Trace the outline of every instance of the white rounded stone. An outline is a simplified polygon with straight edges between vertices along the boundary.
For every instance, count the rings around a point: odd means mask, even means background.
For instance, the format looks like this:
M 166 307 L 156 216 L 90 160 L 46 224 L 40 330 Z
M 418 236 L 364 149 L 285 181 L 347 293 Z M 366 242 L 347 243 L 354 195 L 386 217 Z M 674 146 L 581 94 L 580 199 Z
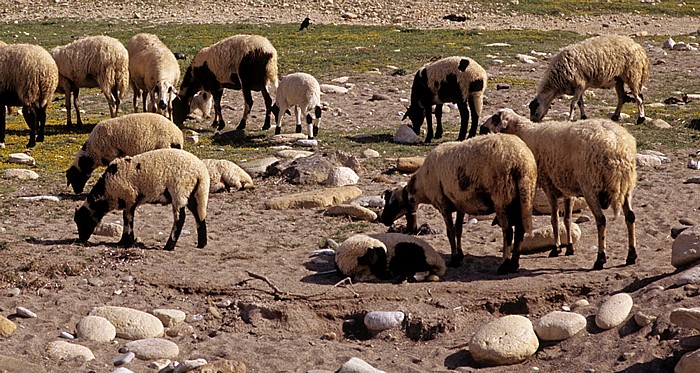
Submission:
M 299 139 L 294 142 L 294 145 L 305 147 L 314 147 L 318 146 L 318 140 L 312 139 Z
M 117 357 L 113 362 L 113 366 L 118 366 L 126 364 L 132 361 L 135 357 L 135 353 L 131 351 L 129 351 Z
M 687 328 L 695 329 L 700 331 L 700 306 L 695 308 L 678 308 L 673 310 L 670 315 L 670 322 L 677 326 Z
M 114 223 L 101 222 L 94 230 L 93 234 L 97 236 L 114 237 L 119 237 L 122 235 L 123 229 L 122 225 Z
M 554 311 L 544 316 L 534 323 L 534 328 L 535 332 L 540 339 L 544 341 L 557 341 L 567 339 L 578 333 L 586 327 L 587 322 L 585 317 L 579 314 L 575 313 L 558 311 Z
M 643 327 L 647 326 L 653 322 L 658 318 L 655 316 L 648 315 L 642 311 L 638 311 L 633 315 L 634 319 L 638 326 Z
M 377 220 L 377 214 L 373 211 L 367 208 L 363 207 L 359 205 L 345 204 L 341 204 L 339 205 L 333 206 L 326 210 L 323 214 L 330 216 L 348 216 L 356 219 L 373 222 Z
M 539 342 L 537 336 L 534 331 L 532 323 L 525 317 L 517 315 L 510 315 L 491 321 L 479 329 L 470 340 L 469 345 L 469 349 L 472 356 L 477 363 L 489 365 L 498 365 L 513 364 L 521 362 L 534 354 L 539 346 Z
M 27 180 L 34 180 L 39 178 L 39 175 L 35 172 L 31 170 L 23 169 L 7 169 L 2 171 L 0 175 L 4 178 L 10 179 Z
M 186 315 L 184 311 L 173 309 L 155 309 L 152 313 L 162 322 L 163 326 L 168 327 L 174 326 L 181 323 L 185 321 Z
M 176 359 L 179 354 L 179 347 L 175 343 L 168 340 L 157 338 L 149 338 L 145 339 L 141 339 L 132 341 L 125 344 L 125 347 L 130 351 L 134 353 L 138 359 L 145 360 L 172 359 Z
M 115 327 L 117 337 L 131 340 L 160 337 L 164 334 L 164 328 L 162 322 L 155 316 L 139 310 L 123 307 L 111 306 L 95 307 L 90 313 L 90 315 L 103 317 L 110 321 Z
M 113 340 L 116 336 L 116 328 L 108 319 L 98 316 L 86 316 L 77 323 L 76 328 L 76 333 L 79 338 L 84 338 L 92 341 L 101 342 L 108 342 Z
M 368 363 L 361 359 L 356 357 L 352 357 L 339 368 L 335 373 L 384 373 L 386 372 L 377 369 L 372 366 Z
M 173 373 L 185 373 L 207 364 L 208 363 L 206 359 L 200 358 L 199 359 L 191 360 L 185 360 L 183 361 L 175 368 Z
M 589 303 L 587 299 L 579 299 L 570 305 L 570 309 L 573 310 L 577 309 L 578 308 L 585 307 L 589 306 Z
M 50 358 L 60 360 L 69 360 L 77 358 L 81 358 L 87 361 L 95 359 L 94 355 L 88 347 L 58 340 L 60 341 L 54 341 L 49 343 L 47 349 L 47 353 Z
M 700 260 L 700 225 L 699 225 L 686 229 L 677 236 L 672 245 L 671 264 L 677 268 L 698 260 Z
M 394 328 L 400 326 L 403 321 L 405 316 L 403 312 L 397 311 L 393 312 L 389 311 L 371 311 L 366 314 L 364 318 L 364 323 L 367 328 L 372 331 L 376 332 Z
M 310 156 L 314 154 L 313 152 L 309 151 L 299 150 L 286 149 L 278 151 L 275 155 L 277 157 L 287 159 L 295 159 Z
M 10 163 L 23 164 L 33 166 L 37 165 L 36 164 L 36 162 L 34 158 L 24 153 L 13 153 L 8 155 L 7 161 Z
M 543 227 L 535 229 L 529 234 L 525 235 L 521 248 L 522 252 L 528 252 L 540 250 L 554 246 L 554 239 L 553 230 L 551 224 L 549 224 Z M 575 245 L 578 241 L 581 235 L 580 227 L 575 223 L 571 223 L 572 243 Z M 566 232 L 566 227 L 562 221 L 559 225 L 559 232 L 560 242 L 563 244 L 568 244 Z
M 355 172 L 355 171 L 348 167 L 335 167 L 330 169 L 325 184 L 333 187 L 342 186 L 353 185 L 357 184 L 359 180 L 359 176 Z
M 601 305 L 595 318 L 596 325 L 600 328 L 605 330 L 613 328 L 623 323 L 631 311 L 633 304 L 632 297 L 628 294 L 624 293 L 620 293 L 610 297 Z
M 115 369 L 110 373 L 134 373 L 134 372 L 127 368 L 123 367 L 119 367 Z
M 380 153 L 378 151 L 371 149 L 367 149 L 362 152 L 363 157 L 368 158 L 376 158 L 380 157 Z
M 697 351 L 690 352 L 683 355 L 677 364 L 674 370 L 674 373 L 697 373 L 700 366 L 700 350 L 695 350 Z
M 17 306 L 16 309 L 16 314 L 22 317 L 29 318 L 36 318 L 37 314 L 26 308 L 25 307 Z

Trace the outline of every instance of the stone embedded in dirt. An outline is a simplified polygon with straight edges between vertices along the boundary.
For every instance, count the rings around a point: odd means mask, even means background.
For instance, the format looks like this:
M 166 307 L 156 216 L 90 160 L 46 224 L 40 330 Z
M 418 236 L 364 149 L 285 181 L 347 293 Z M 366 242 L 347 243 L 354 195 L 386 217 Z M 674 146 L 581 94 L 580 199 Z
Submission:
M 6 295 L 9 297 L 19 296 L 21 294 L 21 290 L 19 288 L 15 287 L 15 288 L 8 289 Z
M 16 314 L 22 317 L 27 318 L 36 318 L 37 314 L 26 308 L 25 307 L 17 306 L 16 309 Z
M 0 315 L 0 338 L 7 338 L 11 336 L 17 327 L 15 323 L 4 317 L 4 316 Z
M 87 347 L 59 340 L 60 341 L 54 341 L 49 343 L 46 351 L 48 356 L 53 359 L 60 360 L 70 360 L 78 358 L 88 361 L 95 359 L 95 357 L 91 350 Z
M 38 195 L 36 196 L 19 197 L 20 200 L 26 201 L 30 201 L 35 202 L 44 201 L 59 202 L 60 200 L 57 196 L 45 195 Z
M 132 340 L 159 337 L 164 334 L 164 328 L 162 322 L 155 316 L 139 310 L 124 307 L 112 306 L 95 307 L 90 313 L 90 315 L 103 317 L 110 321 L 115 327 L 117 337 Z
M 697 373 L 698 369 L 700 365 L 700 349 L 695 351 L 686 353 L 681 358 L 676 365 L 674 369 L 674 373 Z
M 330 150 L 328 151 L 318 152 L 308 157 L 304 157 L 296 159 L 285 165 L 281 163 L 274 168 L 281 169 L 281 173 L 289 183 L 308 185 L 325 183 L 329 176 L 330 170 L 337 167 L 348 167 L 357 173 L 363 170 L 358 159 L 353 156 L 337 150 Z
M 183 323 L 170 327 L 166 330 L 166 335 L 173 338 L 186 335 L 190 335 L 194 333 L 194 329 L 192 325 L 191 325 Z
M 333 206 L 326 210 L 323 214 L 330 216 L 348 216 L 355 219 L 373 222 L 377 220 L 377 214 L 373 211 L 366 208 L 358 205 L 346 204 L 342 204 Z
M 299 139 L 294 142 L 294 145 L 305 147 L 314 147 L 318 146 L 318 140 L 312 139 Z
M 151 313 L 155 316 L 161 321 L 164 327 L 171 327 L 179 324 L 185 321 L 187 315 L 183 311 L 175 309 L 154 309 Z
M 365 158 L 376 158 L 380 157 L 380 153 L 375 150 L 371 149 L 367 149 L 362 152 L 362 156 Z
M 339 204 L 344 203 L 351 199 L 355 198 L 362 194 L 361 190 L 354 186 L 346 186 L 342 187 L 328 188 L 318 190 L 308 191 L 270 199 L 264 203 L 265 209 L 284 210 L 288 209 L 315 208 L 326 207 Z
M 647 154 L 636 154 L 636 163 L 637 167 L 650 168 L 660 167 L 663 164 L 660 158 L 656 156 Z
M 190 130 L 186 136 L 185 137 L 185 142 L 189 144 L 197 144 L 199 141 L 199 135 L 197 132 Z
M 506 90 L 510 89 L 510 85 L 506 83 L 497 83 L 496 88 L 498 90 Z
M 667 40 L 665 40 L 662 46 L 662 48 L 667 49 L 673 49 L 673 46 L 676 44 L 674 40 L 673 39 L 669 37 Z
M 93 234 L 98 236 L 115 237 L 121 237 L 123 230 L 123 225 L 115 223 L 101 222 L 95 229 Z
M 399 311 L 392 312 L 386 311 L 370 311 L 364 317 L 364 325 L 371 331 L 378 332 L 390 329 L 395 328 L 401 325 L 405 317 L 404 313 Z
M 633 303 L 632 297 L 626 293 L 619 293 L 610 297 L 601 305 L 595 318 L 596 325 L 600 328 L 606 330 L 613 328 L 623 323 L 631 311 Z
M 642 311 L 637 311 L 634 315 L 634 319 L 636 324 L 641 327 L 644 327 L 650 324 L 656 320 L 657 318 L 656 316 L 652 316 Z
M 355 205 L 359 205 L 364 207 L 383 208 L 385 203 L 384 199 L 380 196 L 361 196 L 356 198 L 349 202 L 350 204 Z
M 649 123 L 657 128 L 664 129 L 668 129 L 673 127 L 670 124 L 663 120 L 658 118 L 654 118 L 656 119 L 652 119 Z
M 189 372 L 199 367 L 201 367 L 207 364 L 207 360 L 203 358 L 198 359 L 181 361 L 179 365 L 175 368 L 173 373 L 184 373 Z
M 579 299 L 571 304 L 570 307 L 571 310 L 575 310 L 575 309 L 589 306 L 589 303 L 587 299 Z
M 481 327 L 472 337 L 469 343 L 469 351 L 476 362 L 480 364 L 491 365 L 502 365 L 519 363 L 525 360 L 536 352 L 539 346 L 539 342 L 530 320 L 523 316 L 517 315 L 510 315 L 494 320 Z
M 388 100 L 391 98 L 387 95 L 381 94 L 376 93 L 372 95 L 372 97 L 368 100 L 371 101 L 379 101 Z
M 129 351 L 117 357 L 113 362 L 113 366 L 118 366 L 126 364 L 132 361 L 135 357 L 135 353 L 131 351 Z
M 425 160 L 425 157 L 401 157 L 396 159 L 396 165 L 395 169 L 399 172 L 404 173 L 413 173 L 417 171 L 421 167 Z
M 144 339 L 134 340 L 125 344 L 125 347 L 130 351 L 134 352 L 137 358 L 141 360 L 173 359 L 177 358 L 179 351 L 177 344 L 168 340 L 157 338 L 148 338 Z
M 280 161 L 277 157 L 270 156 L 259 159 L 239 163 L 239 166 L 245 171 L 252 177 L 258 177 L 266 175 L 268 167 L 272 166 Z
M 700 282 L 700 264 L 694 267 L 683 272 L 676 280 L 675 285 L 682 286 L 688 284 L 694 284 Z
M 363 360 L 356 357 L 352 357 L 339 368 L 335 373 L 384 373 L 386 372 L 377 369 L 372 366 Z
M 35 172 L 31 170 L 23 169 L 7 169 L 2 171 L 0 177 L 7 179 L 30 180 L 34 180 L 39 178 L 39 175 Z
M 73 334 L 63 331 L 59 333 L 59 337 L 66 339 L 71 340 L 75 339 L 75 336 Z
M 188 372 L 193 373 L 246 373 L 247 369 L 244 363 L 238 361 L 232 360 L 219 360 L 202 366 L 200 366 Z
M 359 177 L 351 168 L 347 167 L 336 167 L 329 170 L 325 185 L 335 187 L 350 185 L 354 185 L 358 183 Z
M 26 165 L 35 166 L 36 162 L 34 158 L 24 153 L 13 153 L 8 155 L 7 162 L 9 163 L 22 164 Z
M 401 124 L 397 129 L 394 135 L 393 142 L 400 144 L 416 144 L 421 142 L 421 138 L 414 132 L 412 128 L 405 124 Z
M 551 214 L 551 210 L 548 199 L 546 195 L 541 188 L 537 188 L 536 191 L 535 198 L 533 202 L 533 213 L 547 215 Z M 573 206 L 572 211 L 578 211 L 588 207 L 583 197 L 573 197 Z M 564 203 L 563 199 L 560 199 L 558 208 L 560 213 L 564 211 Z
M 129 369 L 125 367 L 119 367 L 117 368 L 110 373 L 135 373 Z
M 308 138 L 307 134 L 299 133 L 287 133 L 285 134 L 279 134 L 271 136 L 268 140 L 271 144 L 291 144 L 299 140 L 303 140 Z
M 86 316 L 79 321 L 76 325 L 76 332 L 78 337 L 97 342 L 111 342 L 116 336 L 116 328 L 110 321 L 103 317 L 97 316 Z
M 688 218 L 681 218 L 677 221 L 679 221 L 679 223 L 685 226 L 695 226 L 700 224 L 696 221 L 692 219 Z
M 345 76 L 341 77 L 335 78 L 331 80 L 332 82 L 340 84 L 344 84 L 348 82 L 350 78 L 348 76 Z
M 28 360 L 26 356 L 22 355 L 15 355 L 17 358 L 4 355 L 0 355 L 0 372 L 30 372 L 45 373 L 46 369 L 39 364 L 34 364 Z
M 554 247 L 553 229 L 550 223 L 549 225 L 539 228 L 533 230 L 531 234 L 525 235 L 522 245 L 521 251 L 524 253 L 542 251 Z M 571 225 L 572 243 L 575 245 L 578 241 L 581 235 L 581 231 L 577 223 L 572 223 Z M 567 244 L 568 242 L 566 232 L 566 228 L 563 222 L 560 221 L 559 228 L 559 233 L 561 244 Z
M 678 308 L 673 310 L 670 315 L 670 322 L 677 326 L 687 328 L 695 329 L 700 331 L 700 306 L 695 308 Z
M 289 159 L 296 159 L 302 157 L 306 157 L 310 156 L 314 154 L 314 152 L 301 150 L 285 149 L 286 150 L 281 150 L 275 153 L 275 156 L 280 158 Z
M 567 339 L 578 333 L 586 327 L 587 322 L 585 317 L 576 313 L 559 311 L 555 311 L 545 315 L 535 322 L 534 323 L 534 331 L 541 340 L 546 341 L 557 341 Z
M 672 243 L 672 253 L 671 264 L 677 268 L 696 261 L 700 259 L 700 225 L 696 226 L 690 227 L 679 234 Z
M 348 89 L 340 86 L 328 84 L 321 84 L 320 87 L 321 92 L 325 93 L 326 94 L 344 94 L 348 93 Z

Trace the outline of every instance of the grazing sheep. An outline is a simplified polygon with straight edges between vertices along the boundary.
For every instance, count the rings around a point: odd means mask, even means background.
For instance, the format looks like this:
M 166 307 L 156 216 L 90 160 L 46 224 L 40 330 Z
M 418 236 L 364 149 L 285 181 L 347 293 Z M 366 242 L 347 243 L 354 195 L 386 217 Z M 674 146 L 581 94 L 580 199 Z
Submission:
M 146 101 L 149 96 L 153 109 L 149 110 L 172 118 L 172 102 L 176 96 L 177 92 L 175 87 L 178 83 L 180 78 L 180 68 L 175 56 L 170 50 L 155 34 L 140 33 L 132 37 L 127 44 L 126 48 L 129 54 L 129 71 L 130 83 L 134 93 L 133 102 L 134 112 L 137 112 L 137 100 L 140 95 L 142 99 L 143 111 L 146 111 Z
M 211 112 L 213 104 L 213 96 L 209 92 L 203 91 L 199 91 L 193 96 L 190 107 L 190 111 L 187 118 L 194 118 L 207 119 L 211 117 Z
M 3 45 L 0 49 L 0 148 L 5 148 L 6 114 L 11 106 L 21 106 L 24 118 L 30 130 L 29 140 L 27 147 L 34 147 L 37 141 L 42 142 L 44 138 L 47 108 L 51 101 L 59 80 L 58 69 L 50 54 L 40 46 L 24 44 Z
M 529 104 L 531 121 L 540 122 L 547 113 L 553 100 L 563 94 L 573 95 L 569 113 L 569 120 L 573 121 L 575 106 L 579 106 L 581 119 L 587 119 L 584 109 L 583 94 L 587 88 L 615 88 L 618 100 L 616 109 L 611 118 L 614 122 L 619 120 L 622 107 L 625 102 L 637 102 L 639 116 L 636 124 L 644 123 L 645 117 L 641 90 L 649 76 L 649 62 L 643 47 L 627 36 L 609 35 L 590 38 L 579 43 L 567 46 L 550 60 L 548 68 L 540 82 L 535 99 Z M 631 91 L 631 96 L 626 95 L 623 84 L 627 84 Z
M 441 120 L 442 116 L 442 104 L 450 102 L 456 103 L 460 113 L 461 122 L 458 140 L 462 141 L 467 137 L 468 123 L 471 109 L 472 126 L 468 138 L 476 136 L 479 118 L 481 114 L 483 103 L 483 95 L 487 82 L 487 73 L 477 62 L 470 58 L 453 56 L 445 58 L 425 65 L 415 75 L 411 91 L 411 101 L 403 119 L 410 118 L 414 132 L 420 135 L 420 128 L 424 120 L 427 122 L 427 132 L 425 142 L 429 143 L 433 138 L 432 113 L 432 105 L 435 105 L 435 114 L 437 126 L 434 138 L 440 139 L 443 133 Z
M 551 251 L 550 256 L 558 256 L 561 244 L 558 227 L 558 198 L 564 198 L 565 204 L 564 221 L 567 231 L 568 241 L 566 255 L 574 254 L 571 232 L 572 197 L 583 196 L 595 218 L 598 230 L 598 255 L 593 270 L 602 269 L 606 259 L 606 218 L 602 211 L 611 206 L 616 217 L 622 206 L 628 231 L 628 248 L 627 265 L 634 264 L 636 260 L 635 215 L 631 208 L 632 193 L 636 184 L 636 140 L 622 126 L 605 119 L 597 119 L 581 121 L 575 124 L 556 122 L 533 123 L 524 117 L 517 115 L 512 109 L 501 109 L 483 124 L 481 132 L 502 132 L 516 135 L 522 139 L 532 151 L 537 161 L 538 171 L 538 183 L 548 197 L 551 209 L 551 219 L 556 247 Z
M 95 126 L 82 147 L 78 152 L 72 165 L 66 172 L 67 184 L 72 186 L 75 193 L 82 193 L 83 189 L 93 170 L 98 167 L 106 166 L 117 157 L 132 156 L 152 150 L 164 148 L 182 148 L 184 143 L 182 131 L 165 117 L 152 113 L 136 113 L 101 121 Z
M 280 134 L 282 118 L 289 108 L 295 107 L 296 123 L 296 133 L 302 133 L 302 115 L 306 114 L 306 122 L 308 125 L 308 138 L 313 139 L 318 133 L 321 114 L 320 97 L 321 92 L 319 83 L 313 76 L 305 73 L 294 73 L 286 76 L 281 79 L 277 88 L 276 101 L 272 108 L 276 121 L 276 127 L 275 134 Z M 313 110 L 314 116 L 313 118 L 309 112 Z
M 226 191 L 234 190 L 255 189 L 251 176 L 247 172 L 231 161 L 220 159 L 202 159 L 202 160 L 206 166 L 210 176 L 210 193 L 216 193 Z
M 525 233 L 531 231 L 531 208 L 534 197 L 537 172 L 535 158 L 522 140 L 510 135 L 481 136 L 461 142 L 449 142 L 441 144 L 428 154 L 423 164 L 404 187 L 385 192 L 385 206 L 379 219 L 388 227 L 398 218 L 406 214 L 408 233 L 417 234 L 416 211 L 420 203 L 428 203 L 438 209 L 444 218 L 452 255 L 449 266 L 460 266 L 464 256 L 461 247 L 462 228 L 465 214 L 480 215 L 495 213 L 503 232 L 503 250 L 504 261 L 498 269 L 499 274 L 516 272 L 519 267 L 520 248 Z M 451 215 L 456 212 L 456 226 Z M 512 226 L 515 230 L 515 243 L 513 232 Z
M 119 40 L 106 36 L 90 36 L 75 41 L 67 45 L 54 48 L 51 53 L 58 67 L 59 75 L 59 83 L 56 92 L 60 94 L 65 94 L 65 101 L 67 113 L 67 126 L 72 127 L 71 114 L 71 93 L 74 101 L 78 127 L 82 125 L 79 106 L 79 88 L 100 88 L 107 100 L 112 119 L 117 116 L 121 101 L 128 88 L 129 80 L 129 53 Z
M 270 118 L 272 103 L 272 99 L 268 90 L 269 85 L 277 89 L 278 79 L 277 52 L 267 38 L 257 35 L 235 35 L 203 48 L 196 54 L 185 73 L 178 96 L 173 103 L 173 118 L 176 124 L 181 125 L 189 112 L 191 99 L 198 91 L 203 90 L 213 94 L 215 114 L 212 126 L 220 130 L 226 126 L 221 109 L 221 100 L 224 88 L 242 90 L 245 103 L 244 113 L 237 127 L 239 130 L 245 128 L 253 103 L 251 91 L 260 91 L 265 101 L 266 111 L 263 130 L 270 128 Z
M 80 240 L 87 241 L 98 224 L 107 213 L 114 210 L 123 210 L 123 223 L 124 229 L 119 244 L 129 248 L 135 243 L 134 226 L 134 214 L 137 206 L 147 203 L 154 204 L 171 204 L 173 209 L 174 223 L 164 250 L 173 250 L 179 237 L 185 221 L 185 206 L 191 211 L 195 219 L 198 238 L 196 247 L 201 248 L 207 245 L 206 220 L 209 185 L 209 175 L 203 162 L 189 152 L 178 149 L 158 149 L 130 157 L 118 158 L 112 161 L 91 191 L 83 205 L 75 211 L 74 220 L 77 226 Z

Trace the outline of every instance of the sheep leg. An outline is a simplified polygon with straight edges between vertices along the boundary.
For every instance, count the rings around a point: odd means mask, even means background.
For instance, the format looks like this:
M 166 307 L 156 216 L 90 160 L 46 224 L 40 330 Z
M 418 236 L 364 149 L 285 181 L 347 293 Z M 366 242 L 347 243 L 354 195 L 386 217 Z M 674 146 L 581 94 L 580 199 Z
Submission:
M 476 135 L 479 124 L 479 119 L 481 112 L 482 107 L 481 106 L 481 101 L 475 100 L 474 96 L 469 96 L 468 101 L 468 105 L 471 111 L 471 122 L 472 122 L 468 137 L 469 138 L 475 137 Z
M 451 267 L 459 267 L 463 260 L 464 256 L 461 247 L 457 246 L 456 237 L 456 232 L 455 227 L 453 221 L 452 212 L 445 210 L 441 212 L 445 222 L 447 235 L 451 248 L 451 258 L 447 265 Z M 459 229 L 462 230 L 461 226 Z
M 198 212 L 198 205 L 199 203 L 195 197 L 191 196 L 188 201 L 187 207 L 193 215 L 195 220 L 198 238 L 197 248 L 204 248 L 207 244 L 207 232 L 206 223 L 205 219 L 200 216 Z
M 442 138 L 443 133 L 442 122 L 442 111 L 443 105 L 441 104 L 436 104 L 435 107 L 435 114 L 436 124 L 435 139 L 438 139 Z
M 635 226 L 635 214 L 631 209 L 630 202 L 630 198 L 631 197 L 627 196 L 624 201 L 622 206 L 625 217 L 625 221 L 627 226 L 628 234 L 628 241 L 629 245 L 628 250 L 628 255 L 626 261 L 626 265 L 631 265 L 636 263 L 637 256 L 636 249 Z
M 80 111 L 79 104 L 80 106 L 79 92 L 79 88 L 75 88 L 72 90 L 73 98 L 73 102 L 76 114 L 76 122 L 78 127 L 82 127 L 83 124 L 80 115 Z M 69 116 L 69 123 L 70 121 L 70 110 L 68 110 Z
M 295 129 L 295 133 L 301 133 L 302 131 L 302 117 L 301 119 L 302 114 L 301 110 L 299 106 L 295 106 L 296 125 Z
M 409 234 L 415 235 L 418 231 L 416 213 L 417 213 L 415 209 L 411 210 L 406 213 L 406 233 Z
M 574 122 L 575 118 L 575 114 L 574 114 L 576 106 L 578 106 L 581 114 L 581 119 L 587 119 L 584 110 L 583 93 L 583 89 L 577 88 L 574 92 L 572 100 L 570 104 L 569 120 Z
M 558 215 L 558 199 L 554 194 L 548 193 L 549 204 L 550 204 L 551 215 L 550 219 L 553 231 L 554 245 L 548 257 L 557 257 L 560 253 L 561 247 L 561 243 L 558 226 L 559 226 Z
M 314 110 L 315 117 L 313 125 L 313 135 L 314 137 L 318 135 L 320 123 L 321 113 L 322 115 L 322 110 L 320 106 L 316 106 Z
M 596 201 L 593 199 L 586 198 L 586 200 L 596 221 L 598 237 L 598 252 L 596 261 L 594 264 L 593 270 L 601 270 L 606 262 L 606 218 L 600 206 L 594 203 L 590 203 L 589 201 Z
M 66 125 L 68 129 L 72 128 L 71 109 L 71 100 L 72 90 L 70 91 L 66 91 L 65 96 L 65 106 L 67 114 Z
M 7 108 L 10 106 L 5 106 L 3 103 L 0 107 L 0 149 L 5 147 L 5 142 L 6 122 L 6 118 Z
M 262 128 L 262 130 L 266 130 L 270 128 L 271 124 L 271 115 L 272 99 L 268 91 L 266 86 L 262 86 L 261 93 L 263 97 L 266 110 L 265 113 L 265 117 L 264 124 Z M 252 100 L 251 102 L 251 107 L 252 105 Z
M 619 121 L 620 119 L 621 112 L 623 105 L 627 100 L 627 96 L 624 90 L 624 82 L 618 77 L 616 77 L 615 80 L 616 81 L 615 88 L 618 100 L 616 109 L 610 119 L 614 121 Z
M 131 82 L 130 86 L 131 86 L 133 93 L 132 103 L 133 105 L 133 111 L 134 113 L 138 112 L 137 109 L 137 105 L 138 99 L 140 96 L 140 91 L 138 87 L 133 83 L 135 82 Z
M 464 102 L 458 102 L 457 104 L 460 114 L 460 129 L 457 141 L 463 141 L 467 136 L 467 131 L 469 127 L 470 110 L 468 104 Z M 473 123 L 474 129 L 474 136 L 476 131 L 476 127 Z M 469 137 L 472 137 L 471 132 Z
M 242 117 L 237 128 L 238 129 L 245 129 L 246 125 L 248 119 L 254 102 L 251 91 L 248 87 L 242 84 L 242 89 L 244 100 L 244 112 Z M 268 127 L 269 129 L 269 122 Z
M 465 213 L 461 212 L 457 212 L 456 214 L 455 229 L 455 236 L 456 246 L 461 249 L 460 250 L 461 252 L 462 243 L 461 243 L 463 232 L 463 228 L 465 216 Z
M 572 236 L 571 229 L 571 225 L 573 205 L 573 197 L 566 197 L 564 200 L 564 224 L 566 229 L 567 237 L 566 251 L 565 255 L 567 256 L 574 255 L 573 241 Z
M 142 110 L 143 112 L 147 112 L 147 100 L 149 96 L 149 93 L 145 91 L 144 90 L 141 94 L 142 100 Z M 152 101 L 154 105 L 153 112 L 155 112 L 156 108 L 156 101 L 152 95 L 151 97 L 151 101 Z
M 434 136 L 433 132 L 432 119 L 432 105 L 428 104 L 427 106 L 426 104 L 424 111 L 424 115 L 426 122 L 427 129 L 426 130 L 426 137 L 424 142 L 429 144 L 432 140 Z
M 502 229 L 503 239 L 503 261 L 496 273 L 500 275 L 511 273 L 516 273 L 519 267 L 519 251 L 518 255 L 514 255 L 513 248 L 514 233 L 509 221 L 507 213 L 504 210 L 503 212 L 496 214 Z
M 35 110 L 36 116 L 37 133 L 37 137 L 36 142 L 43 142 L 45 133 L 46 115 L 47 106 L 45 106 Z
M 221 100 L 223 93 L 223 89 L 212 91 L 212 95 L 214 103 L 215 114 L 213 122 L 211 126 L 217 128 L 217 130 L 221 130 L 225 127 L 225 123 L 223 119 L 221 105 Z M 237 129 L 245 129 L 245 122 L 242 122 L 242 128 L 240 123 Z
M 133 206 L 125 208 L 123 212 L 123 232 L 120 240 L 117 244 L 124 247 L 131 247 L 135 243 L 134 226 L 134 216 L 136 207 L 136 203 Z
M 35 112 L 33 107 L 26 105 L 24 105 L 22 110 L 24 118 L 30 130 L 29 141 L 27 145 L 28 148 L 34 147 L 36 144 L 36 130 L 37 124 Z
M 174 223 L 168 240 L 163 250 L 170 251 L 174 250 L 176 244 L 178 240 L 182 230 L 185 220 L 185 208 L 183 207 L 178 209 L 173 204 Z

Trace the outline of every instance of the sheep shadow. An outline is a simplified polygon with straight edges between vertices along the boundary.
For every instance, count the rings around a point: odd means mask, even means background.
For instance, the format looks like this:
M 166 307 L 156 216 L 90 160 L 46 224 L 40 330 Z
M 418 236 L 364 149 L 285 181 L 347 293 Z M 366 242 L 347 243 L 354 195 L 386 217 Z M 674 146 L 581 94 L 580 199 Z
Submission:
M 460 348 L 459 351 L 447 356 L 444 361 L 444 366 L 448 369 L 452 370 L 456 370 L 461 367 L 478 368 L 482 367 L 473 359 L 471 354 L 468 349 Z
M 364 134 L 362 135 L 346 136 L 345 138 L 350 141 L 362 144 L 379 143 L 393 143 L 393 136 L 389 134 Z
M 81 241 L 77 238 L 61 239 L 40 239 L 33 237 L 29 237 L 24 241 L 31 244 L 46 246 L 63 245 L 69 245 L 80 246 L 88 248 L 102 246 L 113 249 L 122 249 L 126 250 L 131 249 L 156 250 L 162 250 L 161 246 L 152 246 L 139 242 L 134 243 L 131 247 L 125 247 L 114 241 L 109 242 L 105 241 L 92 242 L 88 241 Z
M 620 373 L 635 373 L 658 372 L 673 372 L 675 367 L 680 359 L 686 351 L 681 350 L 679 351 L 673 351 L 672 356 L 665 358 L 655 358 L 649 361 L 645 362 L 636 363 L 622 370 L 618 371 Z
M 260 133 L 252 134 L 243 130 L 238 130 L 237 129 L 224 132 L 215 132 L 211 138 L 213 144 L 224 146 L 237 146 L 248 145 L 254 142 L 257 146 L 268 147 L 275 145 L 267 139 L 266 141 L 267 135 L 264 133 Z

